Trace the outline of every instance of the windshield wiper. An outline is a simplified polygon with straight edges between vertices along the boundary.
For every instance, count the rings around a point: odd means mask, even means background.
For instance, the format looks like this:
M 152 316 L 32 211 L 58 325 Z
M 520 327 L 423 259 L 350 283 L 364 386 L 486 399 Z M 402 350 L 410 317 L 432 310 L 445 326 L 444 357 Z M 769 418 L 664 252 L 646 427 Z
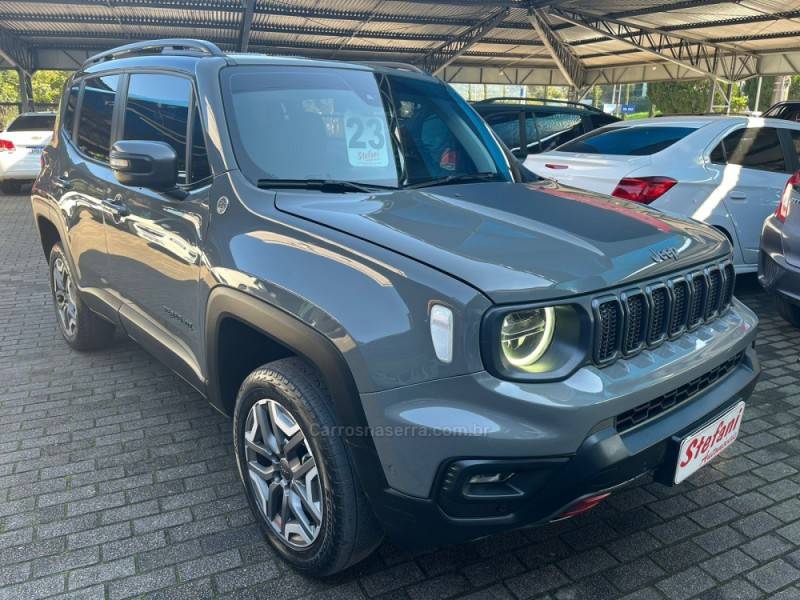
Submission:
M 370 192 L 378 190 L 386 190 L 397 189 L 391 186 L 387 186 L 340 180 L 312 179 L 260 179 L 256 182 L 259 188 L 272 189 L 304 189 L 317 190 L 330 193 L 355 192 Z
M 456 174 L 417 183 L 405 186 L 408 188 L 419 188 L 443 185 L 454 183 L 463 183 L 475 181 L 479 181 L 498 180 L 499 173 L 493 172 L 478 172 L 476 173 L 468 173 Z

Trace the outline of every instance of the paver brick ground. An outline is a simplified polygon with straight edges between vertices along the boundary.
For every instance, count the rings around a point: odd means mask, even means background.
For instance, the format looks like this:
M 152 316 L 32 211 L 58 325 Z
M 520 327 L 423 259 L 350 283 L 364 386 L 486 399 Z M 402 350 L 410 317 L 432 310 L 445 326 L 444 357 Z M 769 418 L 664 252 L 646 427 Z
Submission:
M 588 599 L 611 598 L 800 598 L 800 356 L 797 351 L 800 332 L 783 322 L 752 277 L 740 278 L 736 294 L 762 318 L 757 348 L 765 371 L 745 414 L 739 439 L 726 453 L 680 486 L 672 489 L 648 480 L 613 496 L 593 511 L 570 521 L 510 532 L 470 543 L 415 553 L 385 543 L 369 560 L 324 582 L 301 576 L 281 562 L 265 542 L 250 513 L 234 467 L 229 421 L 214 411 L 203 398 L 131 342 L 121 338 L 108 350 L 85 355 L 70 350 L 59 336 L 49 294 L 46 267 L 26 196 L 0 197 L 0 599 L 79 598 L 382 598 L 424 600 L 430 598 Z

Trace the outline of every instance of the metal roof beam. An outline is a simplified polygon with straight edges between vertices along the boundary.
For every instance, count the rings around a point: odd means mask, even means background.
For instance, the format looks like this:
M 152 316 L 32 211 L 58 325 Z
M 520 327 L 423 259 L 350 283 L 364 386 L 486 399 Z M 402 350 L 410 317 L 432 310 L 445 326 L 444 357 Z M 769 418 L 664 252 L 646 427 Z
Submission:
M 757 59 L 755 55 L 705 42 L 690 39 L 660 30 L 633 25 L 616 19 L 612 19 L 572 10 L 551 6 L 549 10 L 550 14 L 572 24 L 618 41 L 626 43 L 642 51 L 704 75 L 713 77 L 728 83 L 746 78 L 757 72 Z
M 547 49 L 564 77 L 572 87 L 578 89 L 584 85 L 585 77 L 585 68 L 582 62 L 571 48 L 553 31 L 542 10 L 537 8 L 530 8 L 528 14 L 529 19 L 540 39 Z
M 174 28 L 187 28 L 194 29 L 203 28 L 232 30 L 238 27 L 234 22 L 202 21 L 193 22 L 182 19 L 151 17 L 146 18 L 125 16 L 116 17 L 101 15 L 55 15 L 46 17 L 29 13 L 17 14 L 6 11 L 0 13 L 0 21 L 8 21 L 20 23 L 34 23 L 45 25 L 52 23 L 83 24 L 118 24 L 119 20 L 123 25 Z M 275 23 L 251 23 L 251 31 L 269 33 L 283 33 L 327 37 L 346 37 L 407 40 L 411 41 L 444 42 L 451 40 L 454 36 L 441 33 L 417 33 L 401 31 L 381 31 L 337 28 L 312 25 L 295 25 Z M 497 37 L 484 37 L 481 42 L 491 44 L 537 46 L 543 45 L 540 41 L 532 39 L 520 39 Z
M 254 11 L 256 0 L 243 0 L 243 11 L 238 43 L 238 50 L 241 52 L 247 52 L 250 38 L 250 33 L 253 21 Z
M 462 32 L 451 40 L 443 44 L 427 54 L 418 62 L 423 69 L 431 73 L 435 74 L 466 52 L 471 47 L 478 42 L 490 31 L 506 18 L 511 9 L 506 7 L 496 11 L 490 16 Z
M 33 51 L 29 44 L 24 41 L 12 32 L 4 28 L 0 27 L 0 55 L 6 62 L 30 75 L 34 72 L 34 58 Z

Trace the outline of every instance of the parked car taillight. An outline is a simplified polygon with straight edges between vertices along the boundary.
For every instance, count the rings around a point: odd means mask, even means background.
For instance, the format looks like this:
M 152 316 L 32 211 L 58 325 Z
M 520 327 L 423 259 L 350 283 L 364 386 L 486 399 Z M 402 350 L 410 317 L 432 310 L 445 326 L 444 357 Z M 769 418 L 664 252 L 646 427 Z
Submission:
M 795 191 L 800 192 L 800 171 L 796 171 L 789 179 L 781 196 L 780 202 L 776 211 L 775 215 L 781 222 L 785 222 L 789 210 L 792 192 Z
M 14 143 L 10 140 L 2 138 L 0 138 L 0 151 L 14 151 L 15 147 Z
M 653 176 L 651 177 L 629 178 L 623 178 L 618 184 L 612 193 L 613 196 L 619 198 L 645 204 L 650 204 L 665 193 L 675 185 L 677 181 L 668 177 Z

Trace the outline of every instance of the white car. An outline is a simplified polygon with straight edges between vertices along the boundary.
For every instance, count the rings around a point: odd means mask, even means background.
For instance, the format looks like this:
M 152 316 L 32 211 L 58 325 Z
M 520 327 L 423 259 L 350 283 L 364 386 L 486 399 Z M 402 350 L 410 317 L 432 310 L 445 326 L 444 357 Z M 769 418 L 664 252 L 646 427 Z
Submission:
M 800 167 L 800 124 L 783 120 L 736 116 L 686 116 L 648 119 L 616 123 L 593 131 L 564 144 L 553 151 L 527 157 L 524 164 L 536 174 L 568 185 L 650 205 L 661 210 L 702 221 L 723 231 L 734 245 L 734 260 L 737 273 L 757 271 L 760 233 L 765 218 L 775 211 L 789 179 Z
M 32 182 L 38 175 L 41 167 L 40 158 L 42 149 L 48 145 L 52 137 L 55 121 L 55 113 L 50 112 L 20 113 L 0 135 L 0 191 L 9 194 L 18 193 L 21 183 Z

